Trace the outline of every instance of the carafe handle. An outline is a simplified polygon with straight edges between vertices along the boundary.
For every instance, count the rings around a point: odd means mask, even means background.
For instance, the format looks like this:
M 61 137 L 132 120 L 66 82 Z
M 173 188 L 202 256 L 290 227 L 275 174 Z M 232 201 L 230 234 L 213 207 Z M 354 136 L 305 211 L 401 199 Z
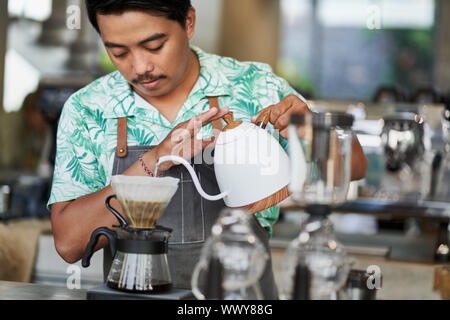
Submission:
M 113 199 L 117 199 L 117 195 L 110 195 L 106 200 L 105 202 L 106 206 L 111 213 L 119 220 L 120 227 L 122 227 L 123 228 L 128 226 L 128 224 L 127 222 L 118 211 L 117 211 L 110 205 L 110 201 Z
M 96 245 L 100 236 L 104 235 L 108 238 L 111 251 L 111 256 L 114 257 L 116 250 L 116 236 L 117 238 L 116 232 L 105 227 L 100 227 L 95 230 L 92 234 L 89 242 L 86 247 L 85 252 L 82 259 L 82 266 L 86 268 L 90 266 L 90 260 L 95 250 Z
M 299 263 L 295 269 L 294 284 L 294 288 L 293 293 L 292 300 L 310 300 L 311 273 L 308 266 Z
M 156 165 L 156 169 L 161 163 L 165 162 L 170 161 L 178 162 L 186 167 L 191 176 L 195 186 L 200 195 L 204 198 L 211 201 L 216 201 L 224 198 L 230 193 L 226 191 L 214 196 L 210 195 L 206 193 L 205 192 L 201 186 L 197 176 L 194 170 L 188 161 L 187 161 L 183 158 L 177 156 L 171 155 L 167 156 L 164 156 L 159 158 Z M 155 170 L 155 176 L 157 176 L 157 170 Z
M 207 267 L 207 263 L 204 259 L 200 259 L 200 260 L 196 265 L 194 269 L 192 274 L 191 281 L 192 292 L 196 299 L 199 300 L 206 300 L 206 297 L 199 287 L 199 280 L 201 272 L 205 272 Z
M 211 258 L 208 264 L 203 259 L 195 266 L 191 280 L 192 291 L 195 297 L 199 300 L 224 300 L 224 290 L 223 285 L 224 269 L 220 259 L 216 258 Z M 206 291 L 204 294 L 201 290 L 199 286 L 199 280 L 201 272 L 206 272 L 208 280 L 206 286 Z

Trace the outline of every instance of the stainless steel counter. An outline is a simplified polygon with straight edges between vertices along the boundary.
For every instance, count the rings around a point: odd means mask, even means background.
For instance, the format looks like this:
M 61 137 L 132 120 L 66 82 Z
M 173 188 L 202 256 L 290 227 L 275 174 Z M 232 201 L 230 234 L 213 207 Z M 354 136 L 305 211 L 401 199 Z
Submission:
M 39 284 L 26 283 L 14 282 L 0 281 L 0 300 L 86 300 L 86 290 L 81 289 L 77 290 L 78 289 L 71 290 L 63 287 L 59 287 Z
M 416 202 L 396 201 L 373 198 L 360 198 L 353 201 L 349 201 L 342 205 L 333 207 L 333 213 L 352 213 L 367 214 L 375 216 L 380 216 L 399 219 L 417 218 L 418 219 L 431 220 L 441 222 L 450 222 L 450 204 L 447 202 L 425 201 Z M 305 207 L 301 205 L 295 204 L 291 199 L 280 205 L 281 211 L 303 210 Z

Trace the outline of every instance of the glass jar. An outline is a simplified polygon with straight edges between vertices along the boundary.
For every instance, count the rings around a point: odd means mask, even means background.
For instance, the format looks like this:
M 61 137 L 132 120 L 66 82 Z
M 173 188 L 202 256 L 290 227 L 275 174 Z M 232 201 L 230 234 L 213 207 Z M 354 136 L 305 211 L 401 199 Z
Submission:
M 263 298 L 259 285 L 259 281 L 264 271 L 269 256 L 263 244 L 253 231 L 250 222 L 251 214 L 244 210 L 234 209 L 225 209 L 212 228 L 212 235 L 205 244 L 199 261 L 194 270 L 192 278 L 192 290 L 198 300 L 211 299 L 210 292 L 206 292 L 211 288 L 211 283 L 216 283 L 214 298 L 228 300 L 258 300 Z
M 283 274 L 280 291 L 280 298 L 286 300 L 296 299 L 315 300 L 331 300 L 338 299 L 338 292 L 345 285 L 353 260 L 348 257 L 343 247 L 336 239 L 332 223 L 327 217 L 330 212 L 329 206 L 325 205 L 316 205 L 308 208 L 308 211 L 313 212 L 302 226 L 299 235 L 289 245 L 283 261 Z M 309 272 L 308 277 L 297 277 L 298 266 L 305 266 Z M 304 287 L 308 288 L 306 294 L 299 298 L 296 293 L 298 287 Z
M 352 115 L 343 113 L 320 113 L 313 112 L 305 114 L 292 114 L 288 128 L 291 168 L 291 182 L 289 188 L 292 193 L 292 199 L 296 202 L 302 204 L 324 204 L 335 205 L 345 201 L 349 187 L 351 172 L 351 158 L 353 134 L 351 129 L 354 119 Z
M 158 229 L 143 229 L 119 228 L 115 230 L 116 234 L 116 252 L 107 279 L 107 286 L 114 289 L 125 291 L 141 293 L 153 293 L 166 292 L 172 288 L 172 281 L 169 268 L 167 255 L 168 243 L 170 232 Z
M 304 207 L 309 216 L 302 226 L 301 231 L 297 238 L 292 241 L 287 249 L 283 263 L 283 276 L 280 297 L 284 299 L 302 299 L 323 300 L 338 299 L 338 292 L 345 284 L 352 261 L 346 254 L 345 250 L 336 239 L 331 221 L 328 218 L 333 206 L 343 203 L 346 199 L 350 183 L 353 133 L 351 129 L 354 119 L 352 115 L 341 113 L 319 113 L 313 112 L 304 114 L 292 114 L 288 128 L 289 142 L 289 149 L 291 164 L 291 182 L 289 186 L 294 201 Z

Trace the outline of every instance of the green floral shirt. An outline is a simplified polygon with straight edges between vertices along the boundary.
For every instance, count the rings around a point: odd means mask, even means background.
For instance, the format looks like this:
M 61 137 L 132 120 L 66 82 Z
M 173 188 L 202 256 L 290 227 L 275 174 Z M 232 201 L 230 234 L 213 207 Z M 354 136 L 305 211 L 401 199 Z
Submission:
M 304 101 L 303 97 L 293 90 L 286 81 L 273 74 L 270 67 L 266 64 L 250 62 L 240 62 L 233 59 L 205 53 L 197 47 L 191 46 L 199 58 L 201 68 L 199 78 L 188 98 L 182 107 L 173 123 L 164 118 L 155 108 L 141 99 L 135 99 L 135 95 L 126 79 L 117 71 L 96 80 L 70 97 L 64 106 L 58 127 L 56 160 L 51 193 L 48 205 L 58 202 L 73 200 L 100 190 L 110 184 L 117 139 L 117 118 L 128 117 L 128 130 L 127 137 L 129 146 L 148 145 L 159 145 L 176 125 L 204 112 L 209 109 L 208 96 L 219 96 L 220 107 L 229 106 L 236 120 L 248 121 L 262 109 L 278 102 L 290 94 L 295 94 Z M 278 218 L 279 208 L 275 206 L 256 214 L 259 223 L 271 233 L 272 226 Z M 199 135 L 204 138 L 213 136 L 211 124 L 202 129 Z M 280 144 L 286 149 L 287 142 L 280 137 Z M 273 132 L 273 127 L 269 125 L 267 129 Z

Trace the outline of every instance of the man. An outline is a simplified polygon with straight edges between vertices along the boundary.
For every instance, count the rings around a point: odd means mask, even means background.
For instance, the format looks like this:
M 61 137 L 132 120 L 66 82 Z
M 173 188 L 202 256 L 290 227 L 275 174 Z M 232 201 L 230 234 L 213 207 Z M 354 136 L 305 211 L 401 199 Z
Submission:
M 97 80 L 71 97 L 64 106 L 58 132 L 58 146 L 52 191 L 50 201 L 55 244 L 57 250 L 66 262 L 73 263 L 81 258 L 92 231 L 99 227 L 117 225 L 116 218 L 105 208 L 105 199 L 114 192 L 109 185 L 111 174 L 152 175 L 157 159 L 163 155 L 176 154 L 190 159 L 214 142 L 213 127 L 220 130 L 222 125 L 220 118 L 232 111 L 236 120 L 254 121 L 253 117 L 266 107 L 273 106 L 269 122 L 280 132 L 282 145 L 286 143 L 289 115 L 293 112 L 309 112 L 306 103 L 286 82 L 273 74 L 268 66 L 257 63 L 242 63 L 232 59 L 207 54 L 188 43 L 193 36 L 196 16 L 189 0 L 86 0 L 90 20 L 99 33 L 110 57 L 118 71 Z M 168 175 L 180 178 L 182 184 L 158 223 L 174 229 L 169 248 L 169 263 L 175 287 L 189 288 L 192 271 L 204 242 L 210 234 L 211 227 L 224 205 L 223 201 L 211 202 L 202 200 L 189 180 L 185 180 L 189 175 L 182 166 L 165 162 L 159 169 Z M 278 209 L 274 207 L 255 214 L 255 229 L 267 245 L 271 227 L 278 217 Z M 210 195 L 219 193 L 212 166 L 205 164 L 194 166 L 203 177 L 202 185 Z M 365 176 L 365 156 L 355 139 L 353 178 L 357 179 Z M 262 287 L 266 298 L 277 298 L 270 262 L 264 276 Z M 96 249 L 105 247 L 107 239 L 101 239 Z M 113 207 L 121 208 L 117 201 Z

